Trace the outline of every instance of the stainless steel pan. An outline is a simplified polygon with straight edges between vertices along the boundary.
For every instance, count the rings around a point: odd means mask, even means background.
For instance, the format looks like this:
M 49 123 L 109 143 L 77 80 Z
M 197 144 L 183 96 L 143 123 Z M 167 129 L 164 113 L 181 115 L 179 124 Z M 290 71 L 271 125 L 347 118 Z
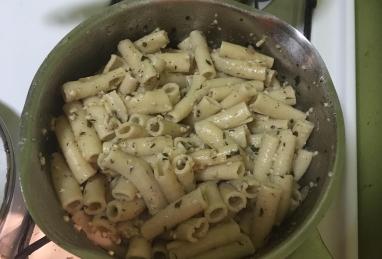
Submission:
M 110 54 L 116 51 L 118 41 L 125 38 L 136 39 L 158 27 L 168 30 L 172 42 L 177 42 L 184 38 L 191 30 L 198 29 L 203 31 L 215 46 L 223 39 L 241 44 L 253 43 L 265 35 L 269 38 L 260 50 L 276 58 L 275 65 L 281 79 L 290 81 L 296 88 L 298 100 L 297 107 L 305 111 L 312 107 L 313 111 L 310 117 L 317 126 L 307 146 L 319 152 L 306 175 L 302 180 L 302 184 L 317 183 L 317 187 L 312 188 L 307 198 L 294 214 L 280 227 L 274 230 L 267 246 L 257 252 L 256 256 L 267 258 L 284 258 L 298 247 L 322 217 L 336 188 L 344 160 L 344 130 L 342 114 L 335 90 L 325 65 L 317 52 L 301 33 L 275 17 L 233 1 L 203 0 L 186 0 L 182 1 L 168 0 L 134 0 L 120 3 L 85 21 L 65 37 L 52 51 L 41 66 L 32 83 L 22 116 L 21 131 L 20 162 L 17 167 L 21 174 L 22 189 L 26 203 L 34 220 L 50 239 L 71 252 L 84 258 L 108 258 L 107 253 L 89 242 L 83 235 L 74 230 L 72 226 L 63 220 L 64 213 L 56 197 L 50 180 L 48 167 L 40 165 L 39 152 L 48 158 L 50 153 L 58 148 L 53 135 L 44 136 L 41 129 L 50 127 L 50 119 L 61 112 L 62 102 L 60 87 L 64 82 L 95 73 L 107 60 Z M 213 19 L 218 19 L 218 25 L 213 25 Z

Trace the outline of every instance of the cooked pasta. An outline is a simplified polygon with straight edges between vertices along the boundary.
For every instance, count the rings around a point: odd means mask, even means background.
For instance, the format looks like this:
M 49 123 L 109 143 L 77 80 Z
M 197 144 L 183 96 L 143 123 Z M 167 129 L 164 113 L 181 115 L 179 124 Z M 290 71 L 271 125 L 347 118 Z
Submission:
M 55 119 L 55 132 L 62 155 L 58 151 L 52 154 L 50 170 L 53 185 L 62 208 L 70 215 L 76 227 L 83 230 L 89 239 L 104 248 L 130 259 L 246 258 L 253 256 L 255 250 L 265 245 L 274 226 L 280 225 L 301 203 L 303 199 L 298 182 L 308 170 L 314 156 L 308 141 L 314 127 L 307 117 L 307 113 L 294 107 L 299 101 L 294 86 L 277 78 L 278 71 L 273 67 L 274 58 L 247 47 L 223 40 L 219 48 L 213 49 L 203 32 L 194 29 L 174 50 L 166 31 L 156 28 L 154 31 L 138 39 L 124 39 L 117 44 L 118 53 L 113 53 L 98 74 L 65 83 L 62 87 L 64 101 L 63 114 Z

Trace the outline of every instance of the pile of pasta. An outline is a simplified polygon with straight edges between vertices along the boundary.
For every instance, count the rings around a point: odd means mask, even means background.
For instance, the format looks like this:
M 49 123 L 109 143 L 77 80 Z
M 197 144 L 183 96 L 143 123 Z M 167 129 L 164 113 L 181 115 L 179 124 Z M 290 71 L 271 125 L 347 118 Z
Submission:
M 64 99 L 63 114 L 55 119 L 54 129 L 61 151 L 53 154 L 50 161 L 53 184 L 63 208 L 68 212 L 67 221 L 71 220 L 77 229 L 82 230 L 90 240 L 107 249 L 109 253 L 128 258 L 240 258 L 254 253 L 256 249 L 265 244 L 273 226 L 278 225 L 299 205 L 302 199 L 297 181 L 302 177 L 311 162 L 314 153 L 303 149 L 314 126 L 307 119 L 307 114 L 293 107 L 297 103 L 293 86 L 279 82 L 273 69 L 274 59 L 247 47 L 223 41 L 219 49 L 209 50 L 205 36 L 196 29 L 174 49 L 168 48 L 169 38 L 165 31 L 158 29 L 133 43 L 129 38 L 118 42 L 118 53 L 113 55 L 99 74 L 66 83 L 62 86 Z

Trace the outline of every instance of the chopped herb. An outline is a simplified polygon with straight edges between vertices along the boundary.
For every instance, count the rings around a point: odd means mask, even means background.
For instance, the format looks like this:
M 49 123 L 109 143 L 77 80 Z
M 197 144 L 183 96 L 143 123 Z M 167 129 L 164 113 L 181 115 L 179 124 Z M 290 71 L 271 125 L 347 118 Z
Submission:
M 168 157 L 169 156 L 168 153 L 162 153 L 163 156 Z
M 182 200 L 178 200 L 180 201 L 177 201 L 174 205 L 175 208 L 179 208 L 181 206 L 182 202 Z
M 259 149 L 259 148 L 253 145 L 250 145 L 250 149 L 255 153 L 258 153 Z
M 298 132 L 297 131 L 293 131 L 293 135 L 297 137 L 298 137 Z
M 292 125 L 294 123 L 294 119 L 290 119 L 289 123 L 290 122 Z
M 177 70 L 177 65 L 176 66 L 175 64 L 174 69 Z
M 196 111 L 196 117 L 200 117 L 200 114 L 201 112 L 198 108 Z
M 87 121 L 87 127 L 89 127 L 89 128 L 93 126 L 93 123 L 96 121 L 94 119 L 90 119 L 88 120 Z
M 230 153 L 226 155 L 226 157 L 227 159 L 233 156 L 238 155 L 240 154 L 240 150 L 232 150 L 234 151 L 230 151 Z
M 147 47 L 147 43 L 145 42 L 143 42 L 142 45 L 143 47 Z
M 110 159 L 110 163 L 113 164 L 114 162 L 114 160 L 112 159 Z
M 207 64 L 211 66 L 213 64 L 208 60 L 207 59 L 205 60 Z
M 284 142 L 282 144 L 284 148 L 286 145 L 286 143 Z
M 82 136 L 86 134 L 86 132 L 80 132 L 80 134 L 78 135 Z
M 260 208 L 259 215 L 261 217 L 262 217 L 264 213 L 264 209 L 262 208 Z
M 157 144 L 154 143 L 153 142 L 150 146 L 150 148 L 152 148 Z
M 275 129 L 275 125 L 271 125 L 270 129 L 271 127 L 271 129 Z

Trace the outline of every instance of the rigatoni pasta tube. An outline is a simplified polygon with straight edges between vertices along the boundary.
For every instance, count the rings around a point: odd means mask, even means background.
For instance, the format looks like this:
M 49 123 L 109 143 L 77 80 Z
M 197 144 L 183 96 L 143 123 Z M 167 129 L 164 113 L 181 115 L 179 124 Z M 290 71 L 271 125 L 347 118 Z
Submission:
M 175 230 L 173 235 L 175 240 L 182 240 L 192 242 L 197 242 L 198 240 L 206 235 L 209 229 L 209 224 L 206 218 L 202 217 L 198 217 L 200 218 L 192 218 L 180 224 Z
M 204 96 L 199 103 L 195 106 L 193 111 L 194 119 L 197 121 L 202 120 L 218 112 L 222 109 L 222 106 L 216 101 L 210 97 L 206 96 Z
M 140 237 L 136 236 L 138 237 L 134 237 L 130 240 L 128 250 L 125 258 L 128 259 L 151 259 L 151 255 L 152 251 L 151 250 L 151 243 L 144 238 Z
M 159 136 L 157 137 L 148 137 L 122 140 L 119 145 L 123 151 L 129 154 L 140 156 L 145 156 L 152 155 L 156 154 L 165 150 L 171 149 L 173 146 L 173 139 L 169 136 Z
M 186 95 L 174 106 L 173 110 L 168 113 L 167 116 L 174 122 L 178 122 L 182 120 L 188 116 L 191 112 L 193 108 L 195 102 L 197 101 L 198 97 L 197 91 L 201 88 L 202 84 L 206 79 L 205 77 L 198 75 L 193 75 L 192 78 L 192 83 L 190 88 Z
M 153 32 L 147 35 L 146 35 L 134 42 L 134 45 L 143 53 L 147 54 L 154 53 L 161 50 L 161 49 L 166 47 L 169 42 L 169 39 L 166 31 L 162 30 L 154 30 Z
M 248 145 L 247 140 L 248 137 L 250 133 L 248 128 L 247 125 L 243 125 L 232 129 L 229 129 L 225 131 L 225 134 L 232 138 L 235 143 L 237 143 L 240 147 L 244 148 Z
M 291 130 L 284 130 L 279 133 L 280 140 L 280 144 L 278 148 L 273 166 L 273 174 L 276 175 L 282 175 L 280 176 L 287 174 L 291 171 L 294 155 L 296 143 L 296 137 L 292 134 Z
M 95 130 L 91 124 L 89 124 L 86 118 L 86 113 L 81 103 L 79 102 L 73 102 L 69 103 L 66 103 L 63 107 L 64 112 L 68 118 L 74 135 L 76 139 L 77 143 L 82 155 L 87 161 L 92 162 L 96 162 L 98 155 L 102 151 L 102 147 L 100 139 L 99 139 Z
M 83 195 L 84 203 L 84 211 L 89 215 L 94 215 L 102 213 L 105 210 L 106 206 L 106 195 L 105 184 L 106 186 L 105 178 L 101 175 L 98 174 L 88 180 L 84 188 L 84 197 Z
M 258 152 L 258 156 L 256 158 L 254 162 L 254 167 L 253 171 L 254 175 L 258 180 L 263 182 L 267 180 L 267 175 L 272 166 L 273 158 L 275 154 L 279 144 L 279 139 L 276 137 L 271 135 L 265 134 L 264 134 L 262 138 L 262 140 L 260 148 Z
M 129 122 L 133 123 L 138 124 L 144 128 L 145 128 L 146 124 L 148 120 L 149 119 L 153 117 L 150 115 L 136 113 L 132 113 L 129 118 Z
M 242 102 L 240 103 L 235 105 L 218 113 L 207 118 L 205 120 L 212 122 L 217 126 L 222 129 L 224 129 L 233 128 L 247 123 L 252 121 L 253 119 L 252 113 L 249 111 L 248 106 L 244 103 L 246 102 Z
M 197 122 L 194 124 L 195 131 L 199 138 L 205 143 L 212 148 L 217 149 L 222 147 L 228 144 L 224 133 L 221 129 L 214 124 L 208 121 L 204 120 L 203 121 Z
M 184 188 L 178 181 L 177 177 L 174 172 L 174 169 L 171 164 L 168 157 L 162 153 L 159 155 L 157 163 L 153 165 L 154 176 L 156 180 L 160 186 L 162 191 L 166 198 L 169 203 L 173 202 L 177 200 L 185 194 Z
M 63 115 L 55 119 L 55 133 L 60 147 L 67 163 L 72 172 L 74 177 L 78 183 L 82 184 L 88 179 L 96 173 L 96 171 L 82 156 L 76 142 L 75 141 L 75 137 L 72 131 L 68 121 Z
M 294 159 L 293 166 L 293 173 L 295 181 L 299 181 L 303 175 L 304 175 L 308 168 L 310 164 L 313 157 L 313 152 L 308 151 L 304 149 L 300 149 L 297 153 Z
M 229 183 L 233 186 L 239 191 L 243 193 L 247 198 L 251 198 L 252 199 L 256 197 L 257 196 L 258 188 L 260 187 L 260 183 L 257 181 L 255 177 L 251 176 L 246 176 L 242 178 L 229 181 Z
M 113 119 L 113 117 L 108 114 L 103 104 L 102 105 L 102 101 L 99 97 L 93 96 L 95 97 L 90 97 L 84 100 L 84 106 L 87 112 L 88 116 L 88 121 L 89 125 L 93 125 L 96 131 L 98 136 L 102 141 L 106 141 L 112 139 L 115 135 L 114 130 L 118 125 Z
M 130 201 L 114 200 L 110 202 L 107 204 L 106 215 L 111 222 L 117 222 L 130 220 L 137 217 L 138 216 L 144 211 L 146 207 L 144 201 L 141 199 L 137 198 L 135 199 Z
M 189 126 L 180 124 L 167 120 L 160 116 L 156 116 L 148 120 L 146 125 L 146 129 L 148 133 L 152 136 L 160 136 L 169 135 L 173 137 L 178 137 L 184 135 L 188 132 L 189 128 Z
M 165 70 L 171 72 L 188 73 L 190 70 L 191 64 L 191 60 L 190 55 L 186 52 L 175 52 L 173 53 L 161 53 L 155 54 L 155 56 L 165 61 Z
M 247 201 L 245 194 L 237 190 L 234 186 L 229 183 L 224 182 L 220 184 L 219 185 L 219 190 L 222 198 L 225 203 L 226 203 L 227 207 L 230 211 L 237 212 L 246 207 Z
M 53 153 L 51 160 L 51 171 L 52 181 L 57 195 L 63 208 L 70 213 L 78 210 L 82 208 L 83 202 L 83 197 L 78 182 L 74 178 L 64 159 L 61 154 L 57 153 Z
M 126 39 L 119 42 L 118 49 L 122 56 L 126 61 L 128 65 L 131 69 L 134 76 L 141 84 L 146 86 L 151 84 L 153 81 L 157 80 L 157 72 L 153 66 L 148 60 L 143 58 L 143 55 L 130 40 Z
M 232 92 L 220 102 L 221 106 L 225 109 L 233 106 L 239 103 L 243 102 L 247 102 L 252 99 L 252 97 L 256 95 L 257 94 L 257 90 L 249 84 L 243 84 Z
M 263 91 L 264 87 L 264 83 L 262 81 L 254 80 L 250 80 L 252 81 L 247 81 L 236 83 L 237 84 L 226 85 L 209 89 L 208 95 L 212 98 L 217 101 L 221 101 L 233 92 L 234 92 L 239 88 L 243 86 L 248 86 L 254 89 L 258 92 Z M 220 79 L 222 78 L 217 78 Z M 213 79 L 216 80 L 218 79 Z
M 294 125 L 292 129 L 293 134 L 297 137 L 296 142 L 296 148 L 300 148 L 300 149 L 304 147 L 309 137 L 313 130 L 314 126 L 315 125 L 311 122 L 306 120 L 297 120 Z
M 172 109 L 172 104 L 168 96 L 163 89 L 159 89 L 151 91 L 147 91 L 143 93 L 139 93 L 132 97 L 128 96 L 125 98 L 125 102 L 127 109 L 129 113 L 152 114 L 168 112 Z
M 208 206 L 204 211 L 204 215 L 208 222 L 215 223 L 222 221 L 227 215 L 228 211 L 228 209 L 225 203 L 222 198 L 216 182 L 214 181 L 208 181 L 200 185 L 203 194 L 207 201 Z
M 82 78 L 76 81 L 72 81 L 68 82 L 63 85 L 63 94 L 65 102 L 69 102 L 79 100 L 91 96 L 93 96 L 102 91 L 108 91 L 117 87 L 121 82 L 124 77 L 126 72 L 125 72 L 124 68 L 118 68 L 107 73 L 93 76 Z
M 252 110 L 261 114 L 267 115 L 273 118 L 278 119 L 286 119 L 303 120 L 306 118 L 306 114 L 303 112 L 290 106 L 267 95 L 259 92 L 256 99 L 250 106 Z
M 271 178 L 271 182 L 277 186 L 281 191 L 281 194 L 276 216 L 275 224 L 280 225 L 284 219 L 288 212 L 291 202 L 294 180 L 292 175 L 286 175 L 282 176 L 272 175 Z
M 113 91 L 103 95 L 102 99 L 104 103 L 106 109 L 108 113 L 115 116 L 122 122 L 126 122 L 128 118 L 127 110 L 123 101 L 116 91 Z
M 129 139 L 145 137 L 149 136 L 149 135 L 145 128 L 138 124 L 129 122 L 125 122 L 125 123 L 120 124 L 116 130 L 115 131 L 116 137 L 122 139 Z
M 243 159 L 241 155 L 240 157 L 240 150 L 237 144 L 231 144 L 221 148 L 217 151 L 213 149 L 202 149 L 194 152 L 190 154 L 192 156 L 195 163 L 195 168 L 198 169 L 204 169 L 205 167 L 224 163 L 236 161 L 242 161 Z
M 166 94 L 167 94 L 169 98 L 171 103 L 174 105 L 179 102 L 180 98 L 180 88 L 178 84 L 174 83 L 168 83 L 164 85 L 163 85 L 162 89 L 163 89 Z
M 124 96 L 125 96 L 132 93 L 137 89 L 138 85 L 139 82 L 128 72 L 127 72 L 118 89 L 118 92 Z
M 106 73 L 110 71 L 121 67 L 125 69 L 126 70 L 128 70 L 128 66 L 124 59 L 115 54 L 111 54 L 109 61 L 108 61 L 103 70 L 103 73 Z
M 249 60 L 259 64 L 259 65 L 264 66 L 268 68 L 272 68 L 274 62 L 274 58 L 257 52 L 252 49 L 251 49 L 235 44 L 226 41 L 222 41 L 219 51 L 219 55 L 222 57 L 225 57 L 234 59 Z
M 168 252 L 166 248 L 165 243 L 160 241 L 157 241 L 156 243 L 155 241 L 152 247 L 152 254 L 151 258 L 154 259 L 168 259 L 169 257 Z
M 115 183 L 111 190 L 112 197 L 117 200 L 130 201 L 134 200 L 138 191 L 136 187 L 128 180 L 125 177 L 121 176 L 117 178 Z
M 255 118 L 253 122 L 249 123 L 248 126 L 252 133 L 256 134 L 261 133 L 265 133 L 276 132 L 276 131 L 289 128 L 289 120 L 281 119 L 271 119 L 267 117 L 265 118 Z
M 184 154 L 180 154 L 180 155 L 175 156 L 172 162 L 175 170 L 175 174 L 178 180 L 182 185 L 186 191 L 187 192 L 189 192 L 195 189 L 195 179 L 193 169 L 194 162 L 191 156 Z
M 233 59 L 225 58 L 220 57 L 217 52 L 213 52 L 211 55 L 217 70 L 229 75 L 241 78 L 247 79 L 251 79 L 263 81 L 266 79 L 266 68 L 255 63 L 249 61 Z
M 190 33 L 190 39 L 193 51 L 194 51 L 195 60 L 200 74 L 201 75 L 209 79 L 214 78 L 216 75 L 214 64 L 211 58 L 209 50 L 206 39 L 200 31 L 195 30 Z
M 153 175 L 152 174 L 150 166 L 143 160 L 133 156 L 127 154 L 119 150 L 112 150 L 107 154 L 103 153 L 99 156 L 98 163 L 101 168 L 107 168 L 115 171 L 127 178 L 138 190 L 140 194 L 145 202 L 148 209 L 151 214 L 155 214 L 162 209 L 167 205 L 167 201 Z
M 291 86 L 287 86 L 282 88 L 270 91 L 267 94 L 274 99 L 278 100 L 286 104 L 291 105 L 295 105 L 296 103 L 296 98 L 294 89 Z
M 206 236 L 193 243 L 188 242 L 175 248 L 170 251 L 170 258 L 173 259 L 177 258 L 182 259 L 192 258 L 197 255 L 203 253 L 207 251 L 236 241 L 241 237 L 240 228 L 233 220 L 227 222 L 219 224 L 210 229 Z
M 235 162 L 228 162 L 224 164 L 221 164 L 208 167 L 202 170 L 196 172 L 195 175 L 197 181 L 221 180 L 227 180 L 236 179 L 244 175 L 245 171 L 245 167 L 243 162 L 241 161 L 237 161 Z
M 205 81 L 202 85 L 202 89 L 206 89 L 221 88 L 227 86 L 233 86 L 236 84 L 244 82 L 245 80 L 235 77 L 227 77 L 225 78 L 216 78 Z
M 250 236 L 254 246 L 256 249 L 260 247 L 264 244 L 266 238 L 270 233 L 274 224 L 275 224 L 277 211 L 281 195 L 281 190 L 263 185 L 259 190 L 254 211 L 253 221 L 251 234 Z
M 172 203 L 145 222 L 141 228 L 141 232 L 144 237 L 149 240 L 157 236 L 167 230 L 172 228 L 176 225 L 186 220 L 203 211 L 208 206 L 199 187 L 193 191 L 187 194 L 177 201 Z
M 230 243 L 226 245 L 220 246 L 214 249 L 212 249 L 206 252 L 193 257 L 195 259 L 209 259 L 213 258 L 226 259 L 236 259 L 245 258 L 246 256 L 253 255 L 255 251 L 255 250 L 251 241 L 248 236 L 242 234 L 238 239 L 237 241 Z

